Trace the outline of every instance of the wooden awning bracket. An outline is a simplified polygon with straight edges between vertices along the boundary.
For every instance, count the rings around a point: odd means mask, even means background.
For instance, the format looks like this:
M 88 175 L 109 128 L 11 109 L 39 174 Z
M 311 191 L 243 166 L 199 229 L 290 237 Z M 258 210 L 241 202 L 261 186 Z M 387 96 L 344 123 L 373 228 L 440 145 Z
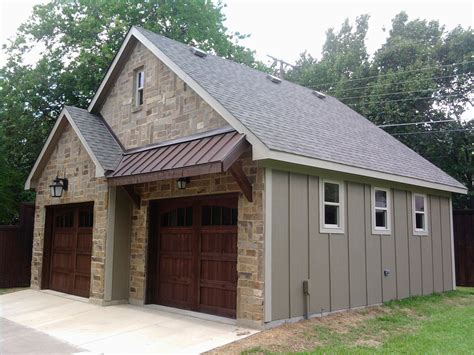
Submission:
M 253 202 L 253 194 L 252 185 L 245 174 L 242 168 L 241 163 L 237 161 L 229 168 L 229 171 L 232 175 L 238 184 L 242 192 L 249 202 Z
M 134 203 L 137 209 L 140 209 L 141 201 L 139 194 L 136 193 L 132 185 L 123 185 L 122 187 L 124 190 L 132 200 Z

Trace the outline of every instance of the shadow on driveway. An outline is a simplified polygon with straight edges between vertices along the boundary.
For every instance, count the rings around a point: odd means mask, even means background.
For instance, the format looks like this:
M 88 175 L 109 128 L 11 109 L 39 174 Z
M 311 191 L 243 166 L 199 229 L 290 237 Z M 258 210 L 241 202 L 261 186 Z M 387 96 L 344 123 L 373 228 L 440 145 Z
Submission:
M 50 336 L 46 334 L 0 317 L 0 354 L 31 353 L 45 353 L 52 354 L 56 353 L 67 354 L 84 352 L 84 350 Z

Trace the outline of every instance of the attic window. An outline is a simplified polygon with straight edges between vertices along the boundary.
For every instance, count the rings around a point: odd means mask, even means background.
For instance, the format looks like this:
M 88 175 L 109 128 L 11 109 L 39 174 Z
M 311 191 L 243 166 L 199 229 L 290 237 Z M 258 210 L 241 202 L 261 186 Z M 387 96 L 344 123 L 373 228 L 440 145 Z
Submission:
M 207 53 L 204 51 L 195 47 L 191 47 L 191 52 L 195 55 L 199 57 L 204 58 L 207 56 Z
M 272 82 L 278 84 L 282 82 L 283 81 L 279 78 L 275 76 L 268 74 L 267 75 L 267 79 L 268 79 Z
M 312 91 L 313 95 L 315 95 L 317 97 L 321 99 L 325 99 L 326 97 L 326 95 L 318 91 L 314 90 Z
M 136 71 L 135 82 L 135 106 L 139 106 L 143 105 L 144 101 L 144 71 L 143 69 L 141 70 Z

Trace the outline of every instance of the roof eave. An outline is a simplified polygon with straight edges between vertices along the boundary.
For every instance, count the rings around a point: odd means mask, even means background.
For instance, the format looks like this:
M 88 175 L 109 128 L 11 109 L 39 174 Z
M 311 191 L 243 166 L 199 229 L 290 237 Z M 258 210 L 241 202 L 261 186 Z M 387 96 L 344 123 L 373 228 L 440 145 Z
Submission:
M 253 156 L 254 160 L 272 160 L 295 164 L 342 173 L 360 176 L 414 186 L 460 194 L 468 194 L 468 188 L 437 183 L 415 178 L 398 175 L 357 167 L 334 162 L 327 161 L 294 154 L 280 151 L 267 149 L 266 152 L 254 152 Z

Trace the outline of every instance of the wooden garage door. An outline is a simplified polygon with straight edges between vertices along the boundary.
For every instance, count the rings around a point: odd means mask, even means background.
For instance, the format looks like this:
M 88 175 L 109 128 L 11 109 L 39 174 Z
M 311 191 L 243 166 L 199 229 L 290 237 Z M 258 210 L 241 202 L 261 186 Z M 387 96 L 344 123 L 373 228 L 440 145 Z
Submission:
M 154 298 L 154 303 L 229 317 L 235 317 L 236 306 L 237 264 L 237 196 L 228 197 L 191 199 L 180 199 L 161 201 L 159 205 L 156 233 L 157 243 L 156 274 Z
M 92 236 L 93 218 L 93 209 L 92 205 L 81 205 L 79 206 L 69 206 L 56 208 L 53 213 L 52 239 L 51 246 L 50 275 L 50 281 L 49 288 L 54 290 L 84 297 L 89 297 L 91 265 Z

